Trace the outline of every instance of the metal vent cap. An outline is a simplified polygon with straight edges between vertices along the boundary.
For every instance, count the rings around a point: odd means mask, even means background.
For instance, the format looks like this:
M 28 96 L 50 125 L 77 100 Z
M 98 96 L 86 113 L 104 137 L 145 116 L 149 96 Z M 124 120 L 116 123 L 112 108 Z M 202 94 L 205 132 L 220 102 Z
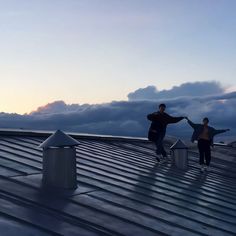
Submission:
M 57 130 L 57 131 L 45 140 L 39 147 L 42 148 L 46 149 L 52 147 L 71 147 L 76 146 L 80 144 L 78 141 L 66 134 L 60 130 Z
M 188 148 L 184 143 L 184 142 L 179 139 L 170 147 L 171 150 L 176 149 L 188 149 Z

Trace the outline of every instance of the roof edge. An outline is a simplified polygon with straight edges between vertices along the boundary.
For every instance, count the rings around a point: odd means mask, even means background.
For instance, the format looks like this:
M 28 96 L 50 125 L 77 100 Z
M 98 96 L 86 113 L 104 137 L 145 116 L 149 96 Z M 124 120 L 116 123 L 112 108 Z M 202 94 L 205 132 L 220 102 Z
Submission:
M 90 134 L 84 133 L 68 132 L 64 132 L 74 138 L 81 139 L 100 140 L 108 140 L 113 141 L 111 140 L 118 141 L 137 141 L 150 142 L 147 138 L 141 137 L 118 136 L 108 135 Z M 54 133 L 55 131 L 35 130 L 14 129 L 0 129 L 0 135 L 5 136 L 20 136 L 39 137 L 48 137 Z
M 120 141 L 140 141 L 150 143 L 150 142 L 147 138 L 143 137 L 139 137 L 121 136 L 106 135 L 92 134 L 84 133 L 68 132 L 64 132 L 74 138 L 81 139 L 99 140 Z M 5 136 L 19 136 L 40 137 L 44 137 L 46 138 L 53 134 L 56 130 L 52 131 L 44 130 L 36 130 L 16 129 L 8 129 L 0 128 L 0 135 Z M 167 135 L 166 138 L 174 143 L 177 139 L 177 137 Z M 229 147 L 233 146 L 229 144 L 216 143 L 213 144 L 216 146 Z

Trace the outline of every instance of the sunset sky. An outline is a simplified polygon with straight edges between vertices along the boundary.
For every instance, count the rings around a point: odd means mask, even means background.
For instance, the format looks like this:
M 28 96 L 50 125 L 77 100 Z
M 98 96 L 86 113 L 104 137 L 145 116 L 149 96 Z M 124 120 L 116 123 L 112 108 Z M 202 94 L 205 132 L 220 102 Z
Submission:
M 155 85 L 160 90 L 169 88 L 187 82 L 215 80 L 221 82 L 230 91 L 236 90 L 236 0 L 230 0 L 68 0 L 0 0 L 0 76 L 1 80 L 0 93 L 0 111 L 5 112 L 27 113 L 42 105 L 61 99 L 67 103 L 96 103 L 109 102 L 113 100 L 127 100 L 127 94 L 139 88 Z

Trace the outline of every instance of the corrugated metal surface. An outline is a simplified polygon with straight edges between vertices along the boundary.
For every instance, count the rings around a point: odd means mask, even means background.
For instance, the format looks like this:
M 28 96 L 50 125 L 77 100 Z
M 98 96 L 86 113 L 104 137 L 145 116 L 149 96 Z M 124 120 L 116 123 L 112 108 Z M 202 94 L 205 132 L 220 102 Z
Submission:
M 198 169 L 196 156 L 195 152 L 190 152 L 189 170 L 185 172 L 175 169 L 168 163 L 158 165 L 155 160 L 154 147 L 150 144 L 142 140 L 138 141 L 113 139 L 106 138 L 106 140 L 84 138 L 80 140 L 81 144 L 77 149 L 77 176 L 79 188 L 75 191 L 43 191 L 41 187 L 42 151 L 37 147 L 46 138 L 37 136 L 10 136 L 4 135 L 0 136 L 0 223 L 1 235 L 146 235 L 220 235 L 236 235 L 236 164 L 215 159 L 212 164 L 212 171 L 207 174 L 201 174 Z

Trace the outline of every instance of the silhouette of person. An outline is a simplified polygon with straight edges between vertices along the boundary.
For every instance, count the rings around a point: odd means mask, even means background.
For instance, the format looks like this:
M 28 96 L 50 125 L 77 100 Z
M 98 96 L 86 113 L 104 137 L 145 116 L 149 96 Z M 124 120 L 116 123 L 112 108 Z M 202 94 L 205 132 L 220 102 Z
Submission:
M 150 128 L 149 127 L 148 138 L 149 140 L 155 142 L 156 146 L 157 161 L 160 162 L 161 156 L 162 156 L 165 162 L 167 158 L 167 154 L 164 148 L 163 143 L 164 138 L 166 133 L 166 129 L 168 124 L 176 123 L 180 121 L 186 117 L 173 117 L 168 114 L 165 112 L 166 106 L 165 104 L 160 104 L 159 107 L 159 111 L 155 112 L 151 114 L 147 115 L 147 119 L 151 121 L 152 122 Z
M 196 124 L 194 123 L 186 117 L 187 120 L 189 125 L 194 129 L 191 140 L 192 142 L 197 141 L 198 143 L 199 156 L 199 160 L 200 168 L 201 172 L 204 172 L 204 169 L 208 171 L 209 171 L 209 168 L 211 160 L 211 146 L 213 146 L 214 142 L 214 136 L 218 134 L 223 133 L 227 131 L 231 131 L 228 129 L 217 130 L 212 127 L 209 126 L 209 119 L 206 117 L 203 119 L 202 124 Z M 204 162 L 206 166 L 204 168 Z

